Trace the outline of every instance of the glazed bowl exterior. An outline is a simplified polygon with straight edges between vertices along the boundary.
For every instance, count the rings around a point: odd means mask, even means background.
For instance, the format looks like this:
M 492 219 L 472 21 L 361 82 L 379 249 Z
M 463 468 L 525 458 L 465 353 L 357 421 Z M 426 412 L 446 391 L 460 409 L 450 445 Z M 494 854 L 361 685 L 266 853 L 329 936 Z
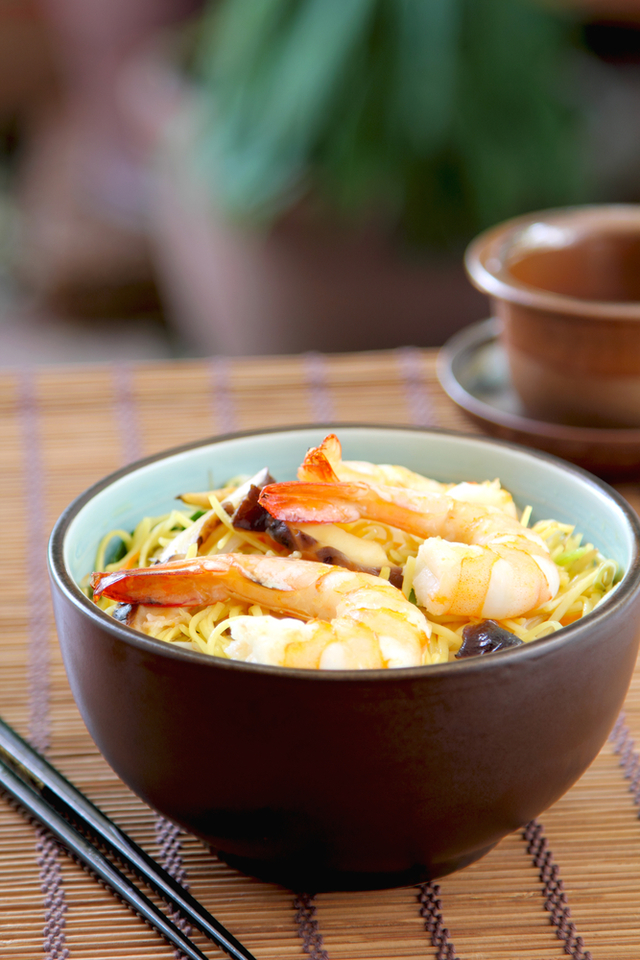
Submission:
M 223 859 L 248 873 L 299 889 L 337 889 L 400 885 L 436 878 L 478 859 L 509 832 L 528 822 L 560 797 L 592 762 L 616 720 L 632 674 L 638 646 L 637 618 L 640 601 L 639 524 L 634 513 L 619 495 L 595 478 L 552 457 L 499 441 L 445 432 L 404 428 L 338 426 L 345 458 L 399 463 L 441 480 L 500 478 L 521 507 L 531 504 L 535 518 L 551 517 L 574 524 L 608 556 L 617 559 L 626 573 L 616 590 L 589 616 L 557 634 L 516 649 L 438 666 L 376 671 L 303 671 L 228 661 L 176 648 L 138 633 L 104 614 L 83 595 L 76 583 L 91 569 L 99 539 L 113 527 L 132 528 L 142 516 L 165 512 L 181 490 L 212 487 L 239 473 L 252 473 L 266 464 L 278 479 L 292 478 L 308 446 L 316 445 L 332 427 L 299 428 L 209 440 L 132 465 L 91 488 L 63 513 L 52 534 L 49 556 L 55 617 L 66 670 L 76 702 L 95 742 L 118 775 L 151 806 L 205 840 Z
M 597 205 L 536 212 L 490 228 L 473 241 L 466 252 L 465 264 L 472 283 L 491 298 L 493 312 L 502 322 L 502 335 L 514 386 L 531 418 L 586 427 L 640 427 L 640 205 Z

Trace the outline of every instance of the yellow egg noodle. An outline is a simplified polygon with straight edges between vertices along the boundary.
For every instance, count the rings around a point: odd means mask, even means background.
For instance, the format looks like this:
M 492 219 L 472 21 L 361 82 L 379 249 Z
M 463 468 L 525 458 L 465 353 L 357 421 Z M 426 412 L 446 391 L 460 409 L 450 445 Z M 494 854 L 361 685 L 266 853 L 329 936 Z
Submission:
M 170 556 L 172 540 L 197 522 L 203 509 L 215 513 L 213 530 L 200 549 L 194 541 L 182 555 L 187 559 L 197 556 L 227 553 L 299 557 L 300 553 L 288 551 L 263 535 L 234 528 L 221 502 L 241 484 L 241 477 L 222 490 L 183 497 L 188 506 L 158 517 L 144 517 L 132 533 L 118 529 L 110 531 L 100 543 L 96 558 L 96 571 L 114 571 L 152 565 L 163 553 Z M 523 616 L 497 620 L 499 625 L 526 643 L 559 630 L 591 612 L 611 590 L 620 577 L 616 561 L 604 558 L 592 544 L 582 544 L 582 537 L 572 526 L 549 519 L 539 521 L 529 529 L 544 541 L 558 570 L 560 586 L 554 597 Z M 206 606 L 186 607 L 144 607 L 144 615 L 136 620 L 135 627 L 154 638 L 217 657 L 226 657 L 231 639 L 227 632 L 231 619 L 241 616 L 279 615 L 257 604 L 234 600 Z M 389 563 L 380 570 L 380 577 L 388 579 L 392 567 L 402 569 L 402 592 L 407 599 L 416 600 L 412 590 L 417 554 L 424 539 L 379 521 L 358 519 L 336 525 L 365 541 L 372 541 L 382 547 Z M 429 663 L 452 661 L 460 648 L 463 628 L 483 619 L 450 614 L 438 616 L 421 608 L 431 626 L 431 637 L 422 662 Z M 113 614 L 118 605 L 104 596 L 95 601 L 107 614 Z M 105 562 L 114 545 L 119 545 L 121 556 L 113 562 Z M 523 528 L 528 528 L 531 510 L 527 507 L 519 517 Z M 89 597 L 92 593 L 87 579 L 83 586 Z

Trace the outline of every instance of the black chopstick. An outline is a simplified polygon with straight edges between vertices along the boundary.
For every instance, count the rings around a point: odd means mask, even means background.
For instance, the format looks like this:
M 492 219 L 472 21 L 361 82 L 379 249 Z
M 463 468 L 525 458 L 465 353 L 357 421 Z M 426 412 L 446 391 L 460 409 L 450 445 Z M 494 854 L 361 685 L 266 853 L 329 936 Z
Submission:
M 59 813 L 31 787 L 11 770 L 6 764 L 0 761 L 0 785 L 44 825 L 69 851 L 72 855 L 83 863 L 99 878 L 174 945 L 190 960 L 207 960 L 206 955 L 169 920 L 144 894 Z
M 69 817 L 98 838 L 165 900 L 180 911 L 193 925 L 236 960 L 255 960 L 254 956 L 207 911 L 191 894 L 8 725 L 0 719 L 0 784 L 50 830 L 73 854 L 77 856 L 164 935 L 188 956 L 202 960 L 204 954 L 149 900 L 122 874 L 68 821 Z

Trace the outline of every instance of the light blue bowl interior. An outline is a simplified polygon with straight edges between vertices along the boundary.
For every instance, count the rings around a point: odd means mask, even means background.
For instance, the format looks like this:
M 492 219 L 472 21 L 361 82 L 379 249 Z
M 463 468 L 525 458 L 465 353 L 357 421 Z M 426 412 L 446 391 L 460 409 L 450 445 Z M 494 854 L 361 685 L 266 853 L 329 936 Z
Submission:
M 552 518 L 573 525 L 606 556 L 617 560 L 623 570 L 628 569 L 635 552 L 634 532 L 622 508 L 599 483 L 555 460 L 486 439 L 453 434 L 369 427 L 338 427 L 344 458 L 403 465 L 435 479 L 449 481 L 498 479 L 511 491 L 519 507 L 533 506 L 533 520 Z M 64 556 L 69 573 L 77 583 L 93 568 L 97 547 L 103 536 L 116 527 L 130 531 L 145 516 L 161 515 L 182 504 L 174 499 L 178 493 L 216 488 L 238 474 L 251 475 L 266 465 L 277 480 L 293 479 L 307 449 L 320 443 L 326 431 L 320 428 L 264 434 L 219 441 L 165 457 L 139 468 L 108 485 L 85 504 L 71 522 L 65 539 Z

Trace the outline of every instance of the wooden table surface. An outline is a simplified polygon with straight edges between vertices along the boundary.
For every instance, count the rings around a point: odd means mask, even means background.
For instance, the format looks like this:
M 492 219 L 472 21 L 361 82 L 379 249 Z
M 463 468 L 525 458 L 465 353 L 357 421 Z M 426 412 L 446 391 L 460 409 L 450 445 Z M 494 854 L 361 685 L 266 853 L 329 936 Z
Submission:
M 0 714 L 48 753 L 51 760 L 144 847 L 184 878 L 195 895 L 262 960 L 310 956 L 314 960 L 385 960 L 423 957 L 450 960 L 559 960 L 563 957 L 632 960 L 640 959 L 640 760 L 636 743 L 640 735 L 640 675 L 635 677 L 615 735 L 574 788 L 536 822 L 508 837 L 483 860 L 435 885 L 365 893 L 299 894 L 246 878 L 220 863 L 202 844 L 151 811 L 119 781 L 95 748 L 73 702 L 63 669 L 50 610 L 45 554 L 48 531 L 65 505 L 91 483 L 129 461 L 190 440 L 241 429 L 315 422 L 354 422 L 445 427 L 474 433 L 474 428 L 440 390 L 435 374 L 435 351 L 408 349 L 383 353 L 150 363 L 128 367 L 88 366 L 0 372 L 0 510 L 3 540 L 0 562 Z M 0 957 L 15 960 L 74 958 L 81 960 L 170 957 L 174 951 L 63 853 L 45 832 L 33 826 L 6 799 L 0 799 Z M 640 487 L 628 483 L 622 490 L 636 507 L 640 504 Z M 222 954 L 196 937 L 211 958 Z

